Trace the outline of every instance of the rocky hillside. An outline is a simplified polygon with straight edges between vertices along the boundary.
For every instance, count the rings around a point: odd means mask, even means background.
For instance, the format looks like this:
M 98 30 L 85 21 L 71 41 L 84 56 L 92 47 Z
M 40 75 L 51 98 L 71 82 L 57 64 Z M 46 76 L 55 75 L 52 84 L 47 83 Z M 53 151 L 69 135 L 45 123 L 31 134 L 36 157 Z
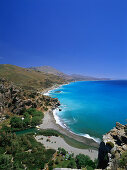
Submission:
M 99 151 L 98 161 L 99 160 L 98 168 L 101 168 L 106 169 L 104 168 L 111 170 L 127 170 L 127 125 L 123 125 L 117 122 L 116 125 L 117 126 L 103 136 L 103 140 L 100 144 Z
M 58 76 L 51 74 L 41 72 L 32 70 L 31 69 L 27 69 L 12 65 L 6 64 L 0 64 L 0 78 L 4 78 L 9 81 L 12 81 L 14 84 L 27 90 L 32 90 L 36 91 L 37 89 L 42 90 L 46 88 L 48 88 L 54 85 L 55 84 L 62 84 L 67 82 L 66 80 Z
M 0 121 L 4 120 L 6 116 L 10 115 L 15 114 L 19 115 L 27 109 L 32 108 L 36 108 L 37 110 L 46 111 L 50 108 L 54 108 L 59 105 L 59 104 L 58 100 L 47 96 L 44 96 L 38 92 L 30 91 L 25 90 L 16 86 L 12 83 L 9 82 L 4 79 L 0 79 Z

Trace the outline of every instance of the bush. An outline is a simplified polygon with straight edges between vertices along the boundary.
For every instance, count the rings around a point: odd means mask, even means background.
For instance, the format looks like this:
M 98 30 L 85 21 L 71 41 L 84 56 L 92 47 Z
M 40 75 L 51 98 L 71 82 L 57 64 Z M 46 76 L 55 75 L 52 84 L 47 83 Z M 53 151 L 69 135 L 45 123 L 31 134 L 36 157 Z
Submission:
M 76 168 L 76 163 L 74 159 L 70 160 L 69 164 L 68 164 L 67 168 Z
M 40 117 L 36 116 L 34 117 L 32 117 L 31 126 L 34 127 L 39 124 L 40 124 L 41 120 Z
M 12 160 L 11 162 L 12 156 L 8 155 L 6 155 L 2 154 L 1 156 L 0 154 L 0 169 L 3 170 L 11 169 L 13 165 L 12 164 Z
M 54 130 L 50 129 L 46 130 L 40 130 L 36 133 L 39 135 L 50 136 L 56 136 L 56 137 L 60 136 L 60 133 Z
M 58 157 L 55 161 L 55 164 L 59 164 L 59 162 Z
M 127 166 L 127 151 L 123 153 L 122 154 L 118 162 L 119 166 L 122 168 L 126 168 Z
M 15 116 L 11 118 L 10 123 L 12 128 L 22 128 L 23 126 L 23 122 L 21 118 Z
M 42 119 L 44 116 L 44 114 L 40 111 L 37 110 L 33 108 L 28 109 L 26 112 L 23 113 L 24 117 L 23 121 L 20 117 L 17 117 L 15 116 L 11 118 L 10 123 L 12 129 L 13 127 L 13 131 L 16 131 L 25 129 L 29 127 L 30 129 L 30 125 L 32 127 L 34 127 L 39 124 L 41 123 Z
M 95 166 L 95 163 L 89 158 L 91 157 L 81 154 L 80 154 L 76 156 L 76 163 L 78 168 L 86 168 L 84 167 L 89 166 L 93 168 L 94 170 Z
M 58 152 L 63 155 L 66 155 L 67 151 L 63 148 L 58 148 Z

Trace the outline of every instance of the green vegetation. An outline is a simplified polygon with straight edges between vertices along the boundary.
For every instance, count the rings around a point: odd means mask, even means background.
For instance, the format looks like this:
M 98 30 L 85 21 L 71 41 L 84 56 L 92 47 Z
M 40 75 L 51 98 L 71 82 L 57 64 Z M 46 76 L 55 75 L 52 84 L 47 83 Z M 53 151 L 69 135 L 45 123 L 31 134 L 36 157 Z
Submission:
M 65 83 L 65 79 L 62 78 L 58 76 L 52 74 L 48 74 L 41 72 L 36 71 L 29 69 L 22 68 L 14 65 L 4 64 L 0 64 L 0 77 L 3 78 L 8 79 L 6 80 L 11 81 L 16 84 L 16 85 L 21 87 L 27 90 L 35 90 L 45 88 L 51 87 L 54 84 L 58 84 Z
M 75 147 L 81 149 L 91 149 L 89 148 L 94 149 L 98 149 L 98 148 L 88 145 L 85 144 L 76 140 L 65 135 L 63 135 L 63 137 L 67 144 L 68 143 L 70 146 Z
M 59 137 L 57 136 L 61 136 L 63 135 L 59 132 L 55 130 L 49 129 L 43 129 L 42 131 L 42 129 L 38 131 L 37 134 L 37 135 L 50 136 L 54 136 Z
M 98 149 L 98 148 L 91 146 L 85 144 L 74 139 L 62 134 L 59 132 L 55 130 L 51 129 L 47 129 L 43 130 L 42 129 L 38 131 L 37 131 L 36 135 L 52 136 L 57 136 L 55 137 L 59 136 L 63 137 L 66 142 L 67 143 L 71 146 L 76 148 L 83 149 Z
M 16 131 L 26 129 L 31 127 L 35 127 L 37 125 L 41 123 L 42 119 L 44 116 L 44 114 L 40 111 L 35 110 L 37 109 L 31 108 L 29 109 L 27 109 L 26 112 L 23 113 L 23 117 L 21 117 L 15 116 L 11 117 L 10 123 L 12 131 Z
M 96 168 L 96 163 L 91 160 L 90 157 L 82 154 L 80 154 L 76 156 L 76 160 L 77 168 L 86 168 L 84 167 L 88 166 L 94 169 Z
M 92 170 L 91 168 L 93 168 L 96 166 L 96 162 L 94 162 L 87 156 L 81 154 L 75 157 L 74 159 L 74 154 L 72 154 L 68 153 L 65 149 L 59 147 L 56 157 L 53 158 L 53 154 L 55 153 L 55 150 L 50 149 L 46 150 L 42 144 L 36 141 L 33 135 L 33 133 L 29 134 L 21 135 L 15 135 L 15 133 L 9 132 L 7 126 L 5 129 L 5 126 L 3 131 L 3 128 L 0 132 L 0 169 L 6 169 L 8 170 L 9 168 L 14 169 L 23 169 L 27 168 L 28 170 L 35 169 L 35 170 L 40 169 L 44 169 L 44 165 L 45 167 L 46 163 L 51 170 L 56 167 L 68 168 L 72 168 L 87 167 Z M 53 135 L 58 135 L 57 133 L 52 131 Z M 50 132 L 51 135 L 51 129 L 48 133 L 44 132 L 46 135 Z M 38 131 L 37 130 L 36 136 L 40 132 Z M 84 161 L 85 159 L 85 163 L 83 163 Z
M 50 149 L 46 150 L 42 144 L 37 142 L 33 136 L 31 135 L 25 135 L 17 136 L 14 134 L 5 132 L 1 132 L 0 139 L 0 169 L 4 169 L 3 170 L 11 168 L 14 169 L 25 169 L 26 166 L 28 170 L 35 169 L 43 169 L 45 164 L 49 162 L 55 152 L 55 150 Z
M 118 159 L 118 164 L 120 168 L 125 168 L 126 170 L 127 164 L 127 151 L 123 152 L 119 160 Z
M 89 157 L 82 154 L 80 154 L 75 157 L 74 158 L 74 154 L 69 153 L 62 148 L 59 148 L 57 154 L 57 155 L 54 162 L 53 161 L 51 165 L 50 163 L 50 168 L 53 168 L 51 169 L 56 168 L 87 168 L 87 170 L 92 170 L 96 168 L 97 164 L 96 160 L 94 161 L 92 161 Z
M 1 170 L 5 170 L 12 169 L 13 165 L 12 161 L 10 160 L 12 160 L 12 156 L 11 155 L 7 155 L 1 154 L 0 157 L 0 168 Z

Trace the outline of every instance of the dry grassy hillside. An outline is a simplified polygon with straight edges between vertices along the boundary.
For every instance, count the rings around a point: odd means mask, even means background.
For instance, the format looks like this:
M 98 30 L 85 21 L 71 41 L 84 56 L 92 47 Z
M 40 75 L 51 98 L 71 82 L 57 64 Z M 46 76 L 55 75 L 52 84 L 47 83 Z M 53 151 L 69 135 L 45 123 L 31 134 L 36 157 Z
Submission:
M 6 64 L 0 64 L 0 77 L 3 78 L 8 79 L 6 80 L 11 81 L 17 85 L 25 89 L 30 90 L 44 89 L 49 87 L 55 84 L 61 84 L 67 82 L 62 78 L 61 78 L 58 76 L 52 74 L 48 74 L 37 71 L 32 70 L 23 68 L 17 66 Z

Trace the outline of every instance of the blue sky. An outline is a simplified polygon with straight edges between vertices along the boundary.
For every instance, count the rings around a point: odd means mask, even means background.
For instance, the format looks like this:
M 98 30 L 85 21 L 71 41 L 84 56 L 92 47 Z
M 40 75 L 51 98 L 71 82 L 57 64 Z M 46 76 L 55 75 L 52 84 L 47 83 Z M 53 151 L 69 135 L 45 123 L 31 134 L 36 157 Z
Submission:
M 53 0 L 1 0 L 0 3 L 0 64 L 12 64 L 24 67 L 47 65 L 52 66 L 66 73 L 77 73 L 100 77 L 127 78 L 127 6 L 127 0 Z

